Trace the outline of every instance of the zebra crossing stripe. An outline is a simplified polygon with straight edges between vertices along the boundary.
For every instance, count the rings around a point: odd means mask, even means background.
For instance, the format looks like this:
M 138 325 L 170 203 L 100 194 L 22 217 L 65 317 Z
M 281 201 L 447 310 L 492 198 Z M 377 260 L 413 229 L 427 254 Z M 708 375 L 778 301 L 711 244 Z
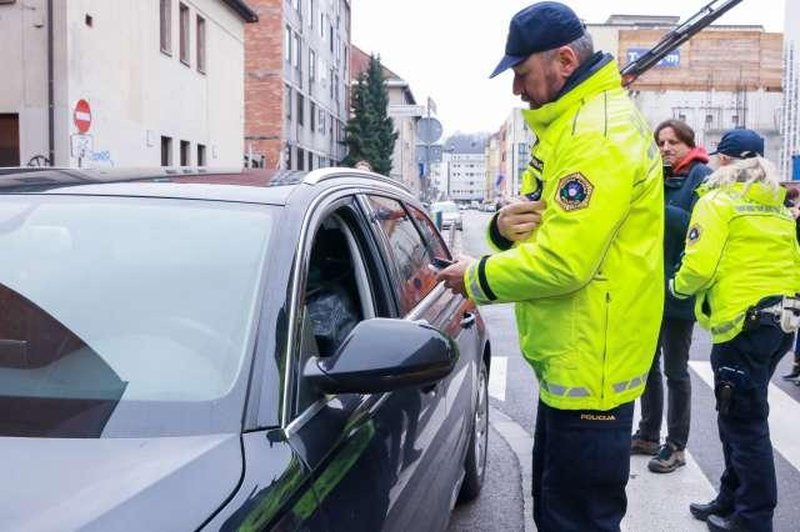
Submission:
M 768 390 L 768 398 L 770 406 L 769 424 L 771 437 L 774 449 L 778 452 L 796 469 L 800 470 L 800 405 L 785 392 L 770 382 Z M 712 390 L 714 385 L 713 371 L 709 362 L 705 361 L 690 361 L 689 365 L 703 380 Z
M 506 401 L 507 365 L 508 357 L 497 357 L 492 357 L 491 362 L 488 386 L 489 395 L 501 401 Z

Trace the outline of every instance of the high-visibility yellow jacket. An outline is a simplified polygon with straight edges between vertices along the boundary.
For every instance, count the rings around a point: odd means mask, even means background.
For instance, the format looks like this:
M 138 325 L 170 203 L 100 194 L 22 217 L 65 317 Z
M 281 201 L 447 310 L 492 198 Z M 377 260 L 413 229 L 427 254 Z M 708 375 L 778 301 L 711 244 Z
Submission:
M 662 164 L 649 127 L 622 87 L 617 64 L 611 59 L 588 78 L 555 101 L 535 110 L 522 112 L 537 138 L 522 193 L 531 192 L 541 180 L 546 207 L 541 225 L 527 241 L 475 262 L 464 275 L 469 296 L 480 304 L 516 301 L 516 316 L 522 352 L 540 378 L 540 399 L 553 408 L 609 410 L 641 395 L 655 351 L 664 302 L 663 257 L 664 218 Z
M 701 326 L 711 331 L 714 344 L 732 340 L 742 329 L 747 308 L 755 304 L 762 298 L 775 295 L 793 295 L 800 291 L 800 251 L 796 238 L 795 221 L 784 204 L 785 189 L 775 191 L 760 183 L 753 184 L 749 189 L 740 183 L 706 191 L 696 204 L 691 217 L 683 260 L 671 286 L 676 297 L 686 297 L 696 294 L 695 313 Z

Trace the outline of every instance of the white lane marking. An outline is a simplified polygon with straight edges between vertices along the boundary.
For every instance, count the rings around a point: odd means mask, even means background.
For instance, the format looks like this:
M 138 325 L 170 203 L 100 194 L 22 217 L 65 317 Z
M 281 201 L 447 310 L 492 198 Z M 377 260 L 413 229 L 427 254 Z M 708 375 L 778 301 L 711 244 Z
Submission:
M 507 357 L 492 357 L 490 371 L 488 386 L 489 395 L 504 402 L 506 399 L 507 365 L 508 359 Z
M 688 503 L 711 500 L 715 495 L 715 489 L 702 472 L 693 457 L 686 452 L 687 465 L 670 474 L 655 474 L 646 469 L 650 457 L 638 456 L 631 457 L 631 476 L 626 490 L 628 497 L 628 512 L 621 524 L 621 529 L 626 532 L 657 531 L 706 531 L 705 523 L 695 520 L 688 511 Z M 532 436 L 520 425 L 501 411 L 490 406 L 490 421 L 492 426 L 511 448 L 520 464 L 524 511 L 525 532 L 536 531 L 532 518 L 532 499 L 531 495 L 532 469 L 531 455 L 533 444 Z M 670 493 L 670 504 L 654 503 L 660 494 Z
M 689 511 L 689 504 L 693 502 L 706 502 L 714 498 L 715 490 L 690 453 L 685 451 L 686 465 L 671 473 L 665 474 L 652 473 L 647 468 L 647 464 L 652 457 L 636 455 L 631 457 L 630 477 L 626 491 L 628 498 L 628 512 L 621 524 L 621 531 L 626 532 L 640 532 L 645 530 L 698 532 L 707 530 L 706 524 L 693 518 Z M 658 499 L 668 493 L 669 504 L 662 504 Z
M 800 470 L 800 424 L 798 420 L 800 416 L 800 405 L 785 392 L 770 382 L 768 389 L 768 397 L 770 408 L 769 424 L 771 437 L 774 449 L 778 452 L 795 468 Z M 710 362 L 702 361 L 689 361 L 690 367 L 713 389 L 714 385 L 713 374 Z

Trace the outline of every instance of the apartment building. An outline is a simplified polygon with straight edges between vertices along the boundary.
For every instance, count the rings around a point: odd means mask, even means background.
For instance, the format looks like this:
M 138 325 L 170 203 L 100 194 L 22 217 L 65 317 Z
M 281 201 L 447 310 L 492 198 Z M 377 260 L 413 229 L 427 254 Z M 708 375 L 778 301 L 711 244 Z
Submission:
M 345 130 L 349 109 L 350 53 L 350 0 L 247 0 L 259 17 L 259 22 L 246 28 L 245 89 L 245 153 L 250 165 L 263 167 L 307 170 L 335 165 L 346 155 Z
M 629 87 L 636 103 L 653 126 L 666 119 L 674 118 L 684 120 L 695 130 L 698 143 L 712 151 L 725 131 L 737 127 L 747 127 L 757 131 L 766 139 L 765 155 L 773 161 L 779 161 L 783 147 L 781 129 L 783 101 L 782 81 L 783 65 L 783 33 L 767 32 L 759 25 L 712 25 L 703 30 L 670 54 Z M 679 17 L 612 15 L 604 24 L 588 24 L 587 28 L 594 38 L 595 48 L 610 52 L 618 57 L 621 65 L 639 56 L 679 23 Z
M 0 166 L 27 164 L 76 167 L 143 166 L 241 166 L 243 150 L 244 56 L 244 24 L 256 21 L 256 14 L 240 0 L 6 0 L 0 3 L 0 69 L 7 75 L 0 87 Z
M 463 203 L 474 201 L 482 202 L 485 198 L 486 164 L 486 148 L 488 140 L 488 134 L 457 134 L 450 137 L 443 146 L 442 166 L 443 170 L 438 186 L 441 187 L 441 197 Z

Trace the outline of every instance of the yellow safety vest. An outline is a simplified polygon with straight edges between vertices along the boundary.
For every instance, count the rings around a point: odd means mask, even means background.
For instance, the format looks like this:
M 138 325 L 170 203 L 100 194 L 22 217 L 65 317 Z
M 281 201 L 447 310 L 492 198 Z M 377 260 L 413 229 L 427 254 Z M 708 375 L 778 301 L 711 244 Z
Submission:
M 540 180 L 547 205 L 542 223 L 529 240 L 516 244 L 513 248 L 476 261 L 464 275 L 469 296 L 480 304 L 516 301 L 516 315 L 522 351 L 540 379 L 540 398 L 553 408 L 607 410 L 636 399 L 642 392 L 656 348 L 664 301 L 663 246 L 664 217 L 662 163 L 649 126 L 622 87 L 617 64 L 611 61 L 557 100 L 536 110 L 522 112 L 538 139 L 532 150 L 532 158 L 521 193 L 531 192 Z
M 697 294 L 695 313 L 701 326 L 711 331 L 714 344 L 732 340 L 742 329 L 747 308 L 755 304 L 762 298 L 775 295 L 793 295 L 800 290 L 800 251 L 796 237 L 795 221 L 784 204 L 785 189 L 773 190 L 757 182 L 747 190 L 744 184 L 730 185 L 705 192 L 696 204 L 692 214 L 682 264 L 674 279 L 672 290 L 676 297 L 686 297 Z

